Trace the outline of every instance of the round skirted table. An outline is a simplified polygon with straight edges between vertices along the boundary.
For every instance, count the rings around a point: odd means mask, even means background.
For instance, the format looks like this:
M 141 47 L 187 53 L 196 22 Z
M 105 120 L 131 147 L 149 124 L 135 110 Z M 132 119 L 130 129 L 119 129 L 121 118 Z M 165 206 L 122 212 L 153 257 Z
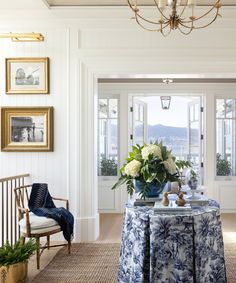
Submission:
M 117 282 L 122 283 L 189 283 L 193 282 L 200 283 L 227 283 L 224 256 L 224 250 L 219 207 L 218 209 L 213 201 L 211 206 L 202 207 L 192 209 L 190 213 L 166 214 L 154 214 L 153 208 L 147 207 L 137 207 L 127 206 L 124 220 Z

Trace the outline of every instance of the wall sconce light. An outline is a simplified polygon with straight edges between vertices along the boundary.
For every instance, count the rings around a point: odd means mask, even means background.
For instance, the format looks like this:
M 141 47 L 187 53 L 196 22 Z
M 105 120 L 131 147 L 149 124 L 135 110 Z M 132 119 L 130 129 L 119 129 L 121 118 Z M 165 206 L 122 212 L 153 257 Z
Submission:
M 168 110 L 170 108 L 171 96 L 162 96 L 160 97 L 161 101 L 162 109 L 164 110 Z
M 40 33 L 2 33 L 4 34 L 0 34 L 0 38 L 11 38 L 12 41 L 17 42 L 35 42 L 44 41 L 44 36 Z

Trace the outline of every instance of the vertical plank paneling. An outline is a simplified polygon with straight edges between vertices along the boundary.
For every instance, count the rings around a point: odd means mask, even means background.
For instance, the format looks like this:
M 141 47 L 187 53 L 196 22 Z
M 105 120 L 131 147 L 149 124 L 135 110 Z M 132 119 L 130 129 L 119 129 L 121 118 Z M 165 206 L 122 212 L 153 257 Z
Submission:
M 0 68 L 2 75 L 0 77 L 0 107 L 5 106 L 53 106 L 55 115 L 54 118 L 54 142 L 55 148 L 54 152 L 45 153 L 43 152 L 0 152 L 0 177 L 15 175 L 25 172 L 30 172 L 33 181 L 41 182 L 45 182 L 49 184 L 49 189 L 56 195 L 66 196 L 67 170 L 67 148 L 66 129 L 68 112 L 67 105 L 67 101 L 68 95 L 66 85 L 68 58 L 68 42 L 67 29 L 61 28 L 55 28 L 51 29 L 39 29 L 45 35 L 45 41 L 40 43 L 14 43 L 9 40 L 1 39 L 0 52 L 1 56 L 0 61 Z M 5 58 L 9 57 L 50 57 L 50 95 L 5 95 Z

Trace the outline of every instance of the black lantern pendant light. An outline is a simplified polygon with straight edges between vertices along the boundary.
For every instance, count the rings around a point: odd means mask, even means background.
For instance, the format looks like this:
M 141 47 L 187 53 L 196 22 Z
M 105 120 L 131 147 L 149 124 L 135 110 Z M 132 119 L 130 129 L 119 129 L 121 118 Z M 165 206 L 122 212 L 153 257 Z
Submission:
M 170 106 L 171 98 L 171 96 L 162 96 L 160 97 L 161 101 L 162 109 L 165 110 L 169 110 Z

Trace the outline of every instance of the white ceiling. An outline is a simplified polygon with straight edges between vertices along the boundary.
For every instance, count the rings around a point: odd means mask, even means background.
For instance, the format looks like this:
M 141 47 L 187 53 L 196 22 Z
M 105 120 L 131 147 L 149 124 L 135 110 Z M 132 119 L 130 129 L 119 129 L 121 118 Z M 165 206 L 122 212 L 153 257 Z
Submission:
M 125 0 L 44 0 L 42 1 L 47 2 L 50 6 L 122 6 L 127 5 L 127 1 Z M 212 5 L 215 1 L 216 0 L 197 0 L 198 5 Z M 223 0 L 221 1 L 222 5 L 232 6 L 236 6 L 236 0 Z M 146 5 L 151 5 L 153 4 L 154 0 L 138 0 L 139 4 Z M 186 2 L 186 0 L 183 1 Z
M 6 0 L 0 0 L 0 12 L 1 12 L 6 9 L 16 10 L 20 9 L 18 10 L 38 9 L 45 9 L 45 4 L 40 0 L 10 0 L 4 1 Z

